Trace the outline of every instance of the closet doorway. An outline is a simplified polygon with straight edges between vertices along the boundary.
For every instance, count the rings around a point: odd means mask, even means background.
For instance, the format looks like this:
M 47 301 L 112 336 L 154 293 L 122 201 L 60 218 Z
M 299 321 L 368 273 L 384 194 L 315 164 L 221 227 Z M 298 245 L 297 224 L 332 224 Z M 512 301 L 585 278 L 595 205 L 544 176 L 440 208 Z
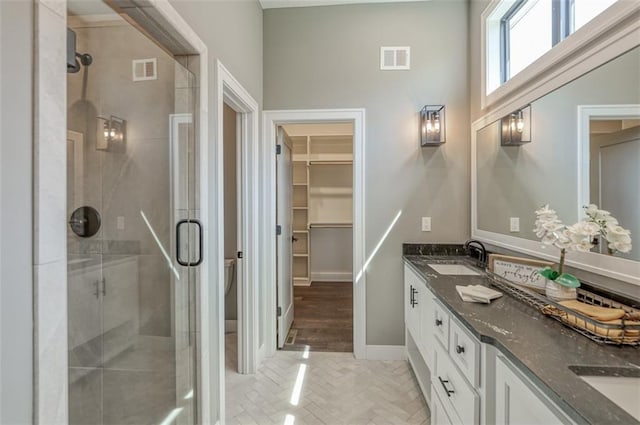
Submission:
M 354 125 L 350 122 L 329 123 L 299 123 L 282 125 L 277 128 L 278 151 L 276 172 L 277 214 L 278 227 L 277 246 L 277 317 L 278 348 L 288 350 L 353 352 L 353 252 Z

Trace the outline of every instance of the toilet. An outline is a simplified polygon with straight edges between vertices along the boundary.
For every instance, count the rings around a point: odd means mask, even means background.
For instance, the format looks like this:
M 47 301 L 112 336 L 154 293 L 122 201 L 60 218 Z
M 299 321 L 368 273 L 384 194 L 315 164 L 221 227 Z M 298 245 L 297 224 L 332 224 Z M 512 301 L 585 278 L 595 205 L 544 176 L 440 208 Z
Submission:
M 231 258 L 227 258 L 229 259 L 225 259 L 225 296 L 227 296 L 235 280 L 236 273 L 235 272 L 235 259 Z

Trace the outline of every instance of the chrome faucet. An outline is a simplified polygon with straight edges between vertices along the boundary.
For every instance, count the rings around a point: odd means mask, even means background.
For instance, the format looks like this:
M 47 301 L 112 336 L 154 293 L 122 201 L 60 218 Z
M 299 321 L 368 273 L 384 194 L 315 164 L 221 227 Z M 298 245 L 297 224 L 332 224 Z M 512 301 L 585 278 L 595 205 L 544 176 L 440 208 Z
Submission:
M 477 240 L 471 239 L 466 241 L 464 245 L 464 249 L 470 253 L 472 250 L 477 253 L 478 257 L 477 266 L 484 268 L 487 266 L 488 257 L 486 248 L 483 243 Z

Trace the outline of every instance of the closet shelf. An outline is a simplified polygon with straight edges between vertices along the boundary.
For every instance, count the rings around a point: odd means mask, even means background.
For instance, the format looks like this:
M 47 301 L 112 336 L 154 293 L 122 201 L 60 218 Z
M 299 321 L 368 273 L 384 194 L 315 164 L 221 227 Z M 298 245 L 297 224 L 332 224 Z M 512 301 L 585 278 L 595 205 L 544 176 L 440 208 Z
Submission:
M 353 192 L 352 187 L 312 187 L 310 190 L 310 197 L 321 196 L 352 196 Z
M 353 154 L 315 154 L 292 154 L 292 161 L 298 163 L 320 164 L 335 165 L 348 165 L 353 163 Z
M 293 206 L 292 209 L 295 210 L 308 210 L 309 207 L 307 206 Z
M 310 223 L 310 228 L 349 228 L 353 227 L 353 223 L 351 222 L 314 222 Z
M 310 163 L 312 165 L 352 165 L 354 161 L 350 160 L 311 160 Z
M 295 229 L 291 232 L 296 233 L 302 233 L 307 234 L 310 232 L 307 230 L 295 230 Z
M 298 257 L 302 257 L 302 258 L 310 256 L 307 254 L 309 253 L 294 253 L 293 256 L 294 258 Z

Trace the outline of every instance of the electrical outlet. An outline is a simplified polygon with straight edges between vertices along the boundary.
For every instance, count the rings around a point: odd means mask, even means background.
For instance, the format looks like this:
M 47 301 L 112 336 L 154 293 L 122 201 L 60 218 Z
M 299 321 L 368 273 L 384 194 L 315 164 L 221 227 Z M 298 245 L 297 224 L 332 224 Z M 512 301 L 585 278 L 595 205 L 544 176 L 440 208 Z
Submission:
M 430 232 L 431 230 L 431 217 L 422 217 L 422 231 L 425 232 Z
M 510 220 L 510 232 L 519 232 L 520 230 L 520 228 L 519 217 L 511 217 Z
M 119 216 L 118 215 L 116 224 L 117 230 L 124 230 L 125 228 L 125 217 L 123 216 Z

